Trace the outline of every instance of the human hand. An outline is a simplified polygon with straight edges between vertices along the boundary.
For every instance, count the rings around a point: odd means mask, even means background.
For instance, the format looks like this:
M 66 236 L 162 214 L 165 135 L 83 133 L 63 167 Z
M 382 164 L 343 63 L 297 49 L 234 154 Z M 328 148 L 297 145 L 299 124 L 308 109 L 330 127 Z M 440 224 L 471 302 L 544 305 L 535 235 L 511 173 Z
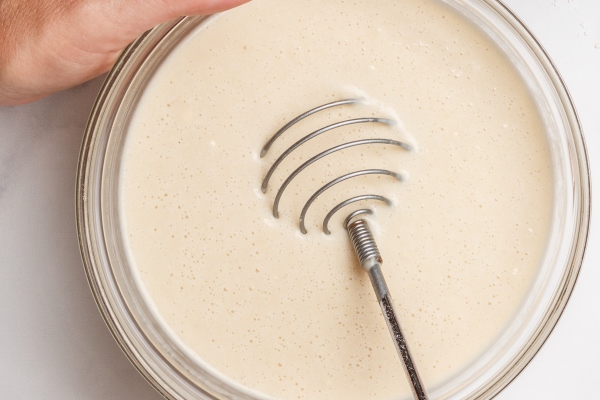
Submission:
M 50 94 L 76 85 L 101 74 L 110 68 L 122 50 L 140 34 L 158 24 L 183 15 L 198 15 L 215 13 L 244 3 L 249 0 L 0 0 L 0 105 L 16 105 L 34 101 Z

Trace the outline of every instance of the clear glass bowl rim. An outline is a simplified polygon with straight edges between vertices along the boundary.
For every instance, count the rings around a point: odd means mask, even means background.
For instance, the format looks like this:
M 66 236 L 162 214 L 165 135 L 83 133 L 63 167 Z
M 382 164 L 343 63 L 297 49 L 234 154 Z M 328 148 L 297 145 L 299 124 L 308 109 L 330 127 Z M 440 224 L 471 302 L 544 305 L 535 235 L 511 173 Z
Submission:
M 133 316 L 127 312 L 126 302 L 118 297 L 119 290 L 117 282 L 103 269 L 109 262 L 99 243 L 102 239 L 102 225 L 100 212 L 103 162 L 102 154 L 107 145 L 100 137 L 115 118 L 129 82 L 140 72 L 138 68 L 132 68 L 133 62 L 143 60 L 159 47 L 169 35 L 179 35 L 197 22 L 198 17 L 184 17 L 161 25 L 142 35 L 124 51 L 107 77 L 94 105 L 86 129 L 81 149 L 78 168 L 76 202 L 77 226 L 81 253 L 89 284 L 99 309 L 109 329 L 126 356 L 153 387 L 167 399 L 189 398 L 177 386 L 176 379 L 156 371 L 144 352 L 154 347 L 148 340 L 146 348 L 142 347 L 132 330 L 139 329 Z M 517 376 L 536 354 L 552 331 L 564 309 L 575 285 L 586 247 L 590 221 L 591 189 L 587 152 L 579 120 L 569 93 L 558 71 L 538 41 L 517 16 L 499 1 L 480 0 L 508 22 L 534 52 L 557 91 L 572 133 L 572 154 L 575 164 L 573 168 L 579 176 L 578 192 L 575 196 L 578 218 L 575 222 L 573 244 L 570 255 L 570 266 L 563 275 L 559 291 L 555 294 L 549 311 L 522 353 L 514 357 L 509 368 L 475 393 L 471 398 L 490 398 L 495 396 Z M 199 389 L 198 394 L 207 398 L 217 398 L 217 393 L 209 389 Z M 184 376 L 180 377 L 185 381 L 190 379 Z M 114 302 L 123 303 L 117 307 Z

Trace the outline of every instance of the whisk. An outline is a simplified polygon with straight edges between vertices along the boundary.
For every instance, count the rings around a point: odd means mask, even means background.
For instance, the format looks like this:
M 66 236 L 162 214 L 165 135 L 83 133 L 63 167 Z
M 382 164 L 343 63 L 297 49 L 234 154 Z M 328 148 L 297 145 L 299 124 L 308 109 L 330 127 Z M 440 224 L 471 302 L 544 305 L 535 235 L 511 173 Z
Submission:
M 426 400 L 427 396 L 398 321 L 392 299 L 381 270 L 382 259 L 367 221 L 359 216 L 374 213 L 368 208 L 362 208 L 348 214 L 343 222 L 361 266 L 368 274 L 397 351 L 401 359 L 407 377 L 410 383 L 414 398 L 418 400 Z M 276 194 L 272 210 L 274 218 L 279 218 L 279 204 L 282 196 L 289 184 L 304 170 L 317 161 L 331 154 L 350 147 L 375 144 L 385 144 L 399 147 L 409 151 L 413 148 L 408 144 L 397 140 L 375 138 L 352 141 L 332 147 L 319 153 L 297 167 L 282 183 Z M 272 175 L 285 158 L 304 143 L 326 132 L 345 126 L 356 124 L 373 123 L 394 126 L 396 121 L 385 118 L 357 118 L 346 120 L 329 125 L 310 133 L 287 148 L 274 162 L 263 179 L 261 190 L 265 193 Z M 387 175 L 402 181 L 403 176 L 396 172 L 384 169 L 365 169 L 348 173 L 332 180 L 317 190 L 306 202 L 300 213 L 299 222 L 300 230 L 306 235 L 305 217 L 310 205 L 324 192 L 338 183 L 360 176 L 371 175 Z M 346 99 L 322 105 L 303 113 L 286 124 L 271 137 L 262 149 L 260 156 L 264 156 L 275 141 L 286 131 L 300 121 L 316 113 L 330 108 L 359 103 L 364 103 L 363 99 Z M 328 223 L 334 214 L 350 204 L 365 200 L 375 200 L 391 206 L 391 201 L 386 197 L 376 194 L 364 194 L 347 199 L 338 204 L 327 213 L 322 224 L 324 233 L 330 234 Z

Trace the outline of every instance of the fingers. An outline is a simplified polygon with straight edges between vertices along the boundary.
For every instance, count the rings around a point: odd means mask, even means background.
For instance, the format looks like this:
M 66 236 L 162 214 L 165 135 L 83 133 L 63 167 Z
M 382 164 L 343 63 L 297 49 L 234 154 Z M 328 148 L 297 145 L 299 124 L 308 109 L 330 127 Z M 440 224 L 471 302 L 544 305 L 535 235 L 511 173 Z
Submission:
M 226 10 L 245 3 L 250 0 L 114 0 L 110 1 L 102 0 L 97 0 L 88 3 L 87 7 L 95 9 L 95 13 L 101 15 L 104 21 L 101 23 L 109 23 L 115 26 L 114 36 L 110 38 L 115 41 L 117 37 L 124 39 L 125 44 L 119 47 L 124 47 L 143 32 L 159 24 L 184 15 L 207 15 Z
M 178 16 L 187 15 L 205 15 L 220 12 L 235 7 L 247 2 L 248 0 L 156 0 L 158 4 L 163 6 L 165 10 L 169 10 L 171 14 L 167 20 L 171 19 Z
M 158 24 L 183 15 L 198 15 L 219 12 L 244 3 L 249 0 L 43 0 L 0 0 L 0 79 L 0 105 L 14 105 L 35 100 L 51 93 L 79 84 L 108 70 L 124 48 L 140 34 Z

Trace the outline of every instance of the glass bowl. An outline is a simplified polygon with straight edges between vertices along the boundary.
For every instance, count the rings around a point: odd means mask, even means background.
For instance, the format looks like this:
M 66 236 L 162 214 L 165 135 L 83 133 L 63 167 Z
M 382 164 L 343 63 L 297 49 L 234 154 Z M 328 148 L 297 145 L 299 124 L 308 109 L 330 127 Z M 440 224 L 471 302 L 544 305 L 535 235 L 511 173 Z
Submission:
M 79 240 L 86 273 L 97 304 L 111 332 L 126 355 L 153 387 L 168 399 L 202 399 L 225 398 L 248 399 L 265 398 L 259 393 L 248 390 L 209 366 L 198 361 L 172 333 L 162 327 L 161 319 L 138 281 L 135 270 L 129 265 L 127 251 L 123 243 L 120 212 L 117 199 L 121 156 L 130 116 L 148 79 L 173 48 L 195 30 L 209 22 L 212 17 L 186 17 L 161 25 L 142 35 L 125 50 L 107 77 L 94 106 L 87 127 L 79 159 L 76 203 Z M 555 178 L 553 220 L 546 254 L 530 293 L 510 325 L 495 344 L 467 369 L 450 381 L 430 389 L 430 398 L 477 399 L 490 398 L 497 394 L 519 374 L 540 348 L 551 332 L 562 312 L 574 287 L 585 250 L 590 216 L 590 180 L 585 146 L 576 112 L 564 83 L 547 55 L 528 29 L 500 2 L 489 0 L 447 0 L 448 4 L 481 29 L 498 45 L 522 76 L 536 102 L 546 129 L 552 155 Z

